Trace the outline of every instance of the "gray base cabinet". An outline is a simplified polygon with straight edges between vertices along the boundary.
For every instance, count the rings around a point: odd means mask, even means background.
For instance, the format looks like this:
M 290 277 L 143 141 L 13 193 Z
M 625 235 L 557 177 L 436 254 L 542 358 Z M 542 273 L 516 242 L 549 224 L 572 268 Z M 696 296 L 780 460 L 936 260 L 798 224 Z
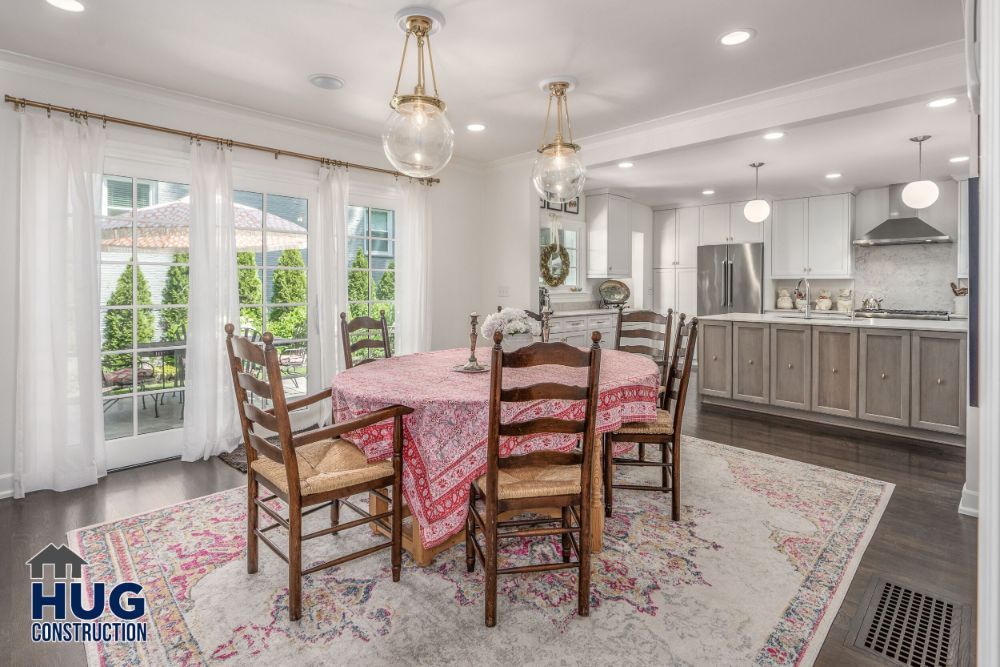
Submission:
M 698 342 L 698 371 L 700 390 L 703 395 L 725 398 L 732 397 L 733 387 L 732 346 L 732 323 L 721 321 L 703 321 L 699 323 Z
M 859 353 L 860 360 L 858 417 L 865 420 L 905 427 L 909 426 L 910 400 L 910 354 L 911 332 L 907 330 L 860 330 Z
M 776 406 L 809 411 L 811 403 L 811 327 L 807 325 L 783 324 L 771 325 L 770 339 L 771 377 L 770 387 L 771 395 L 770 403 Z
M 753 402 L 768 403 L 770 398 L 769 386 L 770 382 L 770 349 L 769 342 L 770 326 L 766 324 L 750 324 L 737 322 L 733 324 L 732 336 L 734 353 L 733 376 L 733 398 Z
M 965 333 L 951 332 L 915 331 L 912 336 L 911 427 L 964 435 L 966 426 L 966 393 L 967 375 L 966 338 Z
M 858 361 L 858 332 L 855 328 L 814 326 L 812 332 L 812 410 L 833 415 L 855 417 L 857 413 Z

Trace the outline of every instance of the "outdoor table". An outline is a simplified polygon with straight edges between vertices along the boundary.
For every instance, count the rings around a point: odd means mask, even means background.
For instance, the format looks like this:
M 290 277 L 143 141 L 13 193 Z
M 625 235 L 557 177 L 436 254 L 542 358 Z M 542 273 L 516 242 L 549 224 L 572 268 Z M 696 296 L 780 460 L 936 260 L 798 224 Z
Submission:
M 486 472 L 490 372 L 469 375 L 452 370 L 466 361 L 469 349 L 453 349 L 381 359 L 340 372 L 333 380 L 332 395 L 335 421 L 352 419 L 396 403 L 414 408 L 414 412 L 404 418 L 403 493 L 416 524 L 410 537 L 411 553 L 422 564 L 427 564 L 434 553 L 457 541 L 465 527 L 471 482 Z M 649 357 L 610 350 L 601 350 L 600 391 L 596 430 L 599 434 L 617 429 L 625 422 L 655 420 L 659 382 L 659 368 Z M 505 423 L 543 417 L 583 420 L 584 401 L 542 400 L 525 403 L 503 403 L 502 418 Z M 504 369 L 504 387 L 524 386 L 544 381 L 585 385 L 585 370 L 553 366 L 520 369 Z M 501 439 L 500 456 L 518 455 L 543 450 L 568 451 L 576 447 L 577 437 L 565 434 L 542 434 Z M 373 462 L 391 457 L 392 422 L 383 422 L 345 435 Z M 600 451 L 600 437 L 596 437 L 591 518 L 593 551 L 601 550 L 604 520 Z

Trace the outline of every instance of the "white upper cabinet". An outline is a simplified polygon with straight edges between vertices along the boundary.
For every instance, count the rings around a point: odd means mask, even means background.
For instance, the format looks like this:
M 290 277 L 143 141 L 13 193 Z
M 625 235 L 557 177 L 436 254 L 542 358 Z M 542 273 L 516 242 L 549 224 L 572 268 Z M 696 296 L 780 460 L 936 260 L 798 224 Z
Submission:
M 773 201 L 771 223 L 771 272 L 773 278 L 783 278 L 802 277 L 807 273 L 808 257 L 807 233 L 808 217 L 808 200 L 805 198 Z
M 808 273 L 810 278 L 851 278 L 853 273 L 853 194 L 839 194 L 809 198 L 808 251 Z
M 958 181 L 958 260 L 956 277 L 960 279 L 968 279 L 969 273 L 969 181 L 964 179 Z
M 849 194 L 834 195 L 776 201 L 773 205 L 771 231 L 771 276 L 775 279 L 788 279 L 806 276 L 810 278 L 851 279 L 853 270 L 853 195 Z
M 588 255 L 587 278 L 627 278 L 631 276 L 631 199 L 613 194 L 594 194 L 586 196 L 587 236 Z
M 730 205 L 726 203 L 705 206 L 701 207 L 700 245 L 713 245 L 730 243 Z
M 699 242 L 699 233 L 700 211 L 697 206 L 673 210 L 655 211 L 653 225 L 654 249 L 653 268 L 671 268 L 675 267 L 688 268 L 697 267 L 697 249 Z
M 744 214 L 744 208 L 747 202 L 739 202 L 730 204 L 730 242 L 735 243 L 756 243 L 764 241 L 764 225 L 767 220 L 758 223 L 754 223 L 747 220 Z
M 699 244 L 700 209 L 696 207 L 680 208 L 676 212 L 677 242 L 677 267 L 682 268 L 695 268 L 697 264 L 697 248 Z
M 676 265 L 678 248 L 677 247 L 677 210 L 660 210 L 654 211 L 653 224 L 653 268 L 671 268 Z

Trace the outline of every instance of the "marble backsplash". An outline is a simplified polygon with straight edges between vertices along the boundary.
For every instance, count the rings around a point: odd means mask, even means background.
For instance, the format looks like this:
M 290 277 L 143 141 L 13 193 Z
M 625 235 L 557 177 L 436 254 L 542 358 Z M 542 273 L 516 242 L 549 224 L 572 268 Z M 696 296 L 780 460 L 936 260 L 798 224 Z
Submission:
M 956 280 L 957 244 L 944 244 L 905 245 L 855 248 L 854 286 L 856 306 L 868 292 L 883 300 L 883 307 L 891 309 L 912 309 L 952 311 L 954 306 L 953 296 L 949 283 Z

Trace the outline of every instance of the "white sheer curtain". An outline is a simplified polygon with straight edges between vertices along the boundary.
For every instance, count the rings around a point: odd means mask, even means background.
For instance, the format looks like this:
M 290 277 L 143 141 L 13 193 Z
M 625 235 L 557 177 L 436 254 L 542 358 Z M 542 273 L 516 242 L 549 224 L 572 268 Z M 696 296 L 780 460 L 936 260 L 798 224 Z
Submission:
M 105 134 L 101 127 L 69 120 L 21 114 L 18 286 L 18 309 L 16 315 L 16 378 L 14 468 L 14 496 L 42 489 L 67 490 L 94 483 L 106 473 L 100 365 L 99 280 L 100 233 L 96 218 L 100 200 Z
M 339 328 L 339 312 L 347 310 L 346 209 L 349 199 L 349 176 L 346 169 L 321 167 L 316 219 L 310 223 L 310 258 L 308 276 L 310 306 L 309 321 L 309 373 L 310 385 L 315 388 L 328 386 L 339 369 L 343 368 L 343 356 Z M 331 416 L 332 405 L 329 401 L 320 403 L 319 424 L 326 424 Z
M 397 289 L 396 300 L 397 354 L 405 354 L 430 350 L 431 342 L 431 298 L 429 286 L 429 272 L 431 264 L 431 216 L 429 200 L 429 187 L 415 182 L 408 182 L 401 185 L 402 204 L 397 216 Z
M 231 151 L 214 144 L 192 145 L 192 159 L 190 241 L 190 292 L 188 308 L 186 377 L 186 406 L 182 460 L 192 461 L 232 450 L 238 443 L 240 430 L 225 341 L 225 323 L 239 324 L 239 303 L 237 277 Z

